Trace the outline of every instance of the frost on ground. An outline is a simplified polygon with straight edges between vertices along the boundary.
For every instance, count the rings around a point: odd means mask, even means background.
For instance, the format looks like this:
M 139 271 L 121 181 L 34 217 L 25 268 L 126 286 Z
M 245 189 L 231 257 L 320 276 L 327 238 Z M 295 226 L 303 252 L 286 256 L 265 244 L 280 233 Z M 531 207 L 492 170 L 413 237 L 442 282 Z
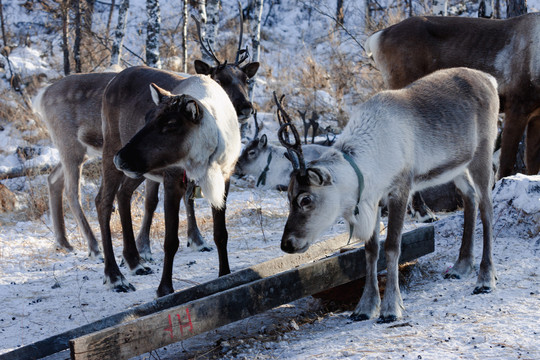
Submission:
M 457 258 L 463 222 L 462 212 L 442 215 L 443 219 L 436 223 L 436 252 L 419 259 L 403 287 L 405 310 L 403 319 L 391 324 L 378 324 L 374 321 L 350 322 L 350 311 L 326 312 L 317 299 L 310 297 L 147 354 L 139 358 L 177 359 L 198 356 L 205 358 L 344 358 L 477 358 L 496 359 L 507 358 L 540 359 L 540 306 L 539 252 L 540 248 L 540 176 L 517 175 L 499 181 L 494 190 L 494 259 L 498 273 L 497 289 L 490 294 L 472 295 L 476 276 L 460 280 L 445 280 L 443 275 Z M 138 291 L 126 294 L 113 293 L 102 284 L 103 264 L 87 257 L 86 246 L 72 218 L 68 217 L 67 225 L 76 250 L 73 254 L 54 250 L 54 237 L 46 216 L 34 221 L 5 222 L 0 233 L 0 300 L 3 310 L 0 316 L 0 353 L 34 342 L 152 300 L 160 278 L 163 234 L 159 228 L 163 215 L 159 212 L 156 219 L 157 225 L 152 234 L 155 263 L 152 267 L 156 273 L 146 276 L 133 276 L 122 270 Z M 286 194 L 275 191 L 261 191 L 247 187 L 245 182 L 236 181 L 228 201 L 229 255 L 233 271 L 282 255 L 279 243 L 287 212 Z M 185 247 L 186 237 L 180 229 L 181 248 L 176 256 L 173 281 L 176 291 L 217 277 L 217 253 L 194 253 Z M 198 199 L 196 210 L 203 235 L 211 241 L 212 224 L 210 210 L 205 199 Z M 482 251 L 480 220 L 476 233 L 476 263 L 478 267 Z M 113 219 L 115 254 L 121 255 L 120 232 Z M 94 231 L 99 233 L 93 205 L 88 202 L 87 209 Z M 326 237 L 347 231 L 345 224 L 339 223 L 327 232 Z M 185 222 L 185 214 L 181 211 L 181 224 Z M 142 215 L 135 211 L 136 220 Z

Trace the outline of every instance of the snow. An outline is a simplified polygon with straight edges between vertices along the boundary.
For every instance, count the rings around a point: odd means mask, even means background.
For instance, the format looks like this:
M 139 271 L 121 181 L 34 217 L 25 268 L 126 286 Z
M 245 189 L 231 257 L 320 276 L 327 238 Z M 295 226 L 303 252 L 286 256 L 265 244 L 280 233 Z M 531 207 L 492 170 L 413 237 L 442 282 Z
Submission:
M 540 341 L 540 176 L 517 175 L 499 180 L 494 189 L 494 260 L 498 275 L 497 287 L 491 294 L 471 295 L 476 281 L 475 276 L 459 280 L 444 279 L 444 274 L 453 264 L 458 255 L 463 223 L 463 212 L 438 214 L 441 219 L 435 223 L 435 252 L 420 258 L 411 268 L 403 283 L 402 292 L 405 308 L 404 317 L 392 324 L 377 324 L 375 320 L 350 322 L 351 308 L 329 310 L 319 299 L 309 297 L 250 318 L 166 347 L 137 358 L 179 359 L 196 357 L 266 359 L 282 358 L 425 359 L 540 359 Z M 0 316 L 0 354 L 136 306 L 154 299 L 162 266 L 163 215 L 161 201 L 151 235 L 155 262 L 150 265 L 155 274 L 144 276 L 132 276 L 124 266 L 120 269 L 138 291 L 125 294 L 113 293 L 102 284 L 103 262 L 87 257 L 87 246 L 68 208 L 66 214 L 67 234 L 76 251 L 69 253 L 55 250 L 52 226 L 47 212 L 36 219 L 18 214 L 0 213 L 0 302 L 3 310 Z M 227 210 L 230 261 L 233 272 L 283 255 L 279 245 L 288 211 L 287 193 L 253 188 L 254 181 L 233 179 Z M 272 65 L 271 72 L 278 74 L 290 65 L 297 51 L 311 50 L 316 57 L 329 51 L 321 40 L 328 31 L 328 19 L 296 2 L 283 2 L 279 9 L 283 19 L 278 22 L 275 14 L 268 19 L 274 26 L 262 42 L 261 60 Z M 175 259 L 173 283 L 176 291 L 216 278 L 218 272 L 217 251 L 206 253 L 193 252 L 187 248 L 185 231 L 186 217 L 182 207 L 180 214 L 180 248 Z M 17 148 L 29 146 L 20 132 L 0 118 L 4 129 L 0 134 L 0 171 L 58 161 L 58 152 L 49 146 L 40 146 L 34 158 L 25 161 L 16 155 Z M 58 72 L 43 59 L 43 52 L 30 47 L 22 46 L 14 49 L 9 58 L 23 76 L 44 73 L 50 78 L 58 77 Z M 84 179 L 81 188 L 83 207 L 93 231 L 100 234 L 93 200 L 99 186 L 99 180 Z M 33 179 L 4 180 L 0 183 L 21 196 L 45 191 L 46 177 L 40 176 Z M 212 238 L 211 210 L 206 199 L 196 199 L 197 220 L 203 235 L 210 243 Z M 144 1 L 132 1 L 127 33 L 138 34 L 134 29 L 143 28 Z M 280 85 L 272 78 L 259 77 L 254 101 L 261 103 L 269 99 L 268 90 Z M 112 218 L 113 241 L 119 262 L 122 249 L 119 220 L 116 212 Z M 270 113 L 259 113 L 259 119 L 265 123 L 264 133 L 275 134 L 277 126 Z M 179 20 L 169 15 L 173 5 L 162 1 L 163 29 Z M 33 20 L 7 4 L 5 14 L 23 24 Z M 134 222 L 137 227 L 142 220 L 142 197 L 138 194 L 133 204 Z M 324 234 L 324 239 L 349 231 L 343 221 L 339 221 Z M 481 225 L 479 220 L 475 236 L 477 265 L 482 254 Z M 143 36 L 126 37 L 126 45 L 135 50 L 141 47 Z M 235 14 L 237 2 L 223 1 L 224 12 Z M 332 105 L 339 103 L 327 92 L 318 89 L 319 96 Z M 347 10 L 361 21 L 362 15 L 352 3 Z M 406 230 L 422 226 L 408 219 Z M 329 11 L 335 2 L 329 2 L 320 9 Z M 358 49 L 340 44 L 352 54 Z M 66 352 L 50 358 L 68 358 Z M 536 1 L 528 5 L 538 8 Z

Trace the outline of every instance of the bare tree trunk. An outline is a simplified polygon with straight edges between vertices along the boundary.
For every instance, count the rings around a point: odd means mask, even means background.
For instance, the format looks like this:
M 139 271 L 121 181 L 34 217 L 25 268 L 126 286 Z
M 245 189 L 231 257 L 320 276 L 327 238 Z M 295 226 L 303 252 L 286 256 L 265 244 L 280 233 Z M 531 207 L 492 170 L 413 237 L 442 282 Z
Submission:
M 69 35 L 68 31 L 69 21 L 69 8 L 70 0 L 63 0 L 60 6 L 62 23 L 62 45 L 63 53 L 64 69 L 64 73 L 66 76 L 70 74 L 69 45 L 68 43 L 69 41 Z
M 73 7 L 75 14 L 75 36 L 73 48 L 73 53 L 75 64 L 75 73 L 81 73 L 82 71 L 80 52 L 81 36 L 82 38 L 81 31 L 81 17 L 80 0 L 73 0 Z
M 344 23 L 344 0 L 337 0 L 336 13 L 336 27 L 338 27 Z
M 507 5 L 507 18 L 509 18 L 525 14 L 527 13 L 527 9 L 526 0 L 508 0 Z
M 4 47 L 8 46 L 8 41 L 6 35 L 5 29 L 5 25 L 3 13 L 3 7 L 2 0 L 0 0 L 0 19 L 2 36 L 3 44 Z
M 83 15 L 83 28 L 89 35 L 92 31 L 93 17 L 95 2 L 97 0 L 86 0 L 86 4 L 84 8 Z
M 206 40 L 209 45 L 211 49 L 215 49 L 215 41 L 217 37 L 218 28 L 219 22 L 219 0 L 206 0 L 206 11 L 207 19 L 205 28 L 205 32 Z M 203 56 L 203 60 L 207 62 L 211 62 L 214 60 L 208 54 L 204 53 Z
M 121 0 L 118 16 L 118 21 L 116 29 L 114 33 L 114 40 L 111 52 L 111 65 L 119 65 L 121 49 L 125 33 L 127 16 L 128 11 L 129 7 L 129 0 Z
M 252 39 L 252 53 L 253 51 L 252 61 L 258 62 L 260 58 L 260 41 L 261 23 L 264 1 L 265 0 L 255 0 L 253 5 L 255 18 L 251 21 L 250 20 Z M 250 101 L 253 99 L 253 95 L 254 81 L 250 81 L 248 90 Z
M 186 73 L 188 72 L 188 68 L 187 63 L 188 59 L 187 48 L 188 23 L 188 0 L 184 0 L 183 5 L 183 15 L 182 38 L 182 48 L 183 68 L 183 72 Z
M 115 1 L 117 0 L 111 0 L 111 5 L 108 17 L 106 29 L 106 37 L 109 38 L 110 24 L 111 24 L 112 16 L 114 11 L 115 5 Z
M 147 0 L 147 7 L 146 5 L 148 21 L 147 28 L 146 51 L 146 64 L 151 67 L 161 68 L 161 64 L 159 50 L 159 39 L 161 20 L 160 11 L 159 0 Z

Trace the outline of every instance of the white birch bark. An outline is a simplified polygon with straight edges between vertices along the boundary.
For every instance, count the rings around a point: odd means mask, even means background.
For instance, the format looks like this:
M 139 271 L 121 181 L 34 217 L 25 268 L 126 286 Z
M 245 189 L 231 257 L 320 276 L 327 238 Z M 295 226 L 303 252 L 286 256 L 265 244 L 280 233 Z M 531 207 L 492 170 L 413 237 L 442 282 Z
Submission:
M 126 27 L 128 10 L 129 8 L 129 0 L 121 0 L 118 15 L 118 23 L 113 35 L 113 44 L 111 52 L 111 65 L 119 65 L 121 51 Z
M 161 68 L 161 63 L 159 51 L 159 39 L 161 20 L 159 0 L 147 0 L 147 16 L 148 20 L 147 27 L 146 50 L 146 64 L 150 67 Z
M 215 43 L 217 36 L 219 21 L 219 0 L 206 0 L 206 14 L 207 18 L 205 28 L 205 38 L 211 49 L 215 51 Z M 203 60 L 209 63 L 213 63 L 213 59 L 205 53 L 203 55 Z
M 188 0 L 184 0 L 183 3 L 183 13 L 184 19 L 183 17 L 182 36 L 182 48 L 183 68 L 183 72 L 187 74 L 188 70 L 187 64 L 188 58 L 187 47 L 188 25 Z
M 253 6 L 254 10 L 254 18 L 250 23 L 251 27 L 252 43 L 252 54 L 253 52 L 252 61 L 254 62 L 258 62 L 260 58 L 260 41 L 261 23 L 264 1 L 265 0 L 254 0 Z M 254 78 L 249 84 L 248 94 L 251 102 L 253 99 Z

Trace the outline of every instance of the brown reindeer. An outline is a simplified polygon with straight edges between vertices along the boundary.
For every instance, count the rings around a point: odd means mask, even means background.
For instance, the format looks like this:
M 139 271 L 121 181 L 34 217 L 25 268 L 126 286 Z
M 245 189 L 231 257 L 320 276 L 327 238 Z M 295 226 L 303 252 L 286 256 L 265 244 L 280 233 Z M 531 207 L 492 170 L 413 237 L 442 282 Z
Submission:
M 63 201 L 64 188 L 69 206 L 82 233 L 88 244 L 90 257 L 101 257 L 98 243 L 82 209 L 80 202 L 80 175 L 83 163 L 92 157 L 100 157 L 102 153 L 103 139 L 101 127 L 101 112 L 102 98 L 105 87 L 117 73 L 107 72 L 70 75 L 40 90 L 33 102 L 33 107 L 47 125 L 52 140 L 60 155 L 60 163 L 54 167 L 48 178 L 49 206 L 57 247 L 72 251 L 72 247 L 67 239 L 64 220 Z M 157 206 L 159 183 L 149 180 L 146 184 L 144 217 L 136 242 L 140 255 L 147 261 L 152 260 L 150 244 L 150 230 L 153 214 Z M 187 196 L 183 198 L 186 206 L 188 246 L 196 250 L 203 251 L 211 250 L 200 233 L 195 218 L 193 199 Z M 190 184 L 188 190 L 194 186 Z
M 494 76 L 498 80 L 501 102 L 501 111 L 505 112 L 504 127 L 502 135 L 499 178 L 513 174 L 520 139 L 526 128 L 526 165 L 528 174 L 537 174 L 540 169 L 540 36 L 540 13 L 532 13 L 504 20 L 456 17 L 412 17 L 371 35 L 366 42 L 366 52 L 372 57 L 383 76 L 386 86 L 392 89 L 402 88 L 417 79 L 439 69 L 462 66 L 484 71 Z
M 214 237 L 220 262 L 219 275 L 230 273 L 227 254 L 227 233 L 225 225 L 225 199 L 228 188 L 228 180 L 240 151 L 240 139 L 237 114 L 227 93 L 208 76 L 200 75 L 184 78 L 169 72 L 145 67 L 133 67 L 120 72 L 108 85 L 103 96 L 102 114 L 104 142 L 103 149 L 103 173 L 102 182 L 96 201 L 104 251 L 106 282 L 116 291 L 134 291 L 134 287 L 124 278 L 117 265 L 112 248 L 110 223 L 113 201 L 116 194 L 123 233 L 123 256 L 132 273 L 143 275 L 152 271 L 141 262 L 136 246 L 131 222 L 130 203 L 132 193 L 145 177 L 164 182 L 165 230 L 165 257 L 162 277 L 157 293 L 159 297 L 173 292 L 172 271 L 174 256 L 178 248 L 178 219 L 179 201 L 186 189 L 185 176 L 198 182 L 203 192 L 212 205 L 214 224 Z
M 62 200 L 65 187 L 69 206 L 75 217 L 77 223 L 88 243 L 90 256 L 95 257 L 101 256 L 98 244 L 85 216 L 80 203 L 79 184 L 82 165 L 89 158 L 101 156 L 103 143 L 101 124 L 101 105 L 104 88 L 116 74 L 115 72 L 70 75 L 40 90 L 33 102 L 33 108 L 46 123 L 53 142 L 60 154 L 60 163 L 53 170 L 48 179 L 50 212 L 57 246 L 69 251 L 73 249 L 66 237 Z M 239 66 L 247 57 L 247 50 L 241 50 L 242 30 L 239 37 L 239 49 L 235 64 L 221 63 L 210 47 L 205 47 L 201 37 L 199 23 L 196 23 L 202 48 L 215 60 L 217 66 L 212 66 L 200 60 L 195 60 L 195 69 L 197 73 L 210 75 L 225 88 L 237 110 L 239 119 L 247 119 L 253 110 L 251 103 L 247 98 L 247 80 L 254 76 L 259 66 L 258 61 Z M 153 215 L 158 203 L 159 183 L 149 180 L 146 183 L 144 218 L 136 241 L 138 250 L 142 258 L 148 261 L 152 260 L 150 241 L 150 229 Z M 187 226 L 188 246 L 199 251 L 207 251 L 212 250 L 202 236 L 196 224 L 193 200 L 191 196 L 194 184 L 189 181 L 184 199 L 187 215 Z

